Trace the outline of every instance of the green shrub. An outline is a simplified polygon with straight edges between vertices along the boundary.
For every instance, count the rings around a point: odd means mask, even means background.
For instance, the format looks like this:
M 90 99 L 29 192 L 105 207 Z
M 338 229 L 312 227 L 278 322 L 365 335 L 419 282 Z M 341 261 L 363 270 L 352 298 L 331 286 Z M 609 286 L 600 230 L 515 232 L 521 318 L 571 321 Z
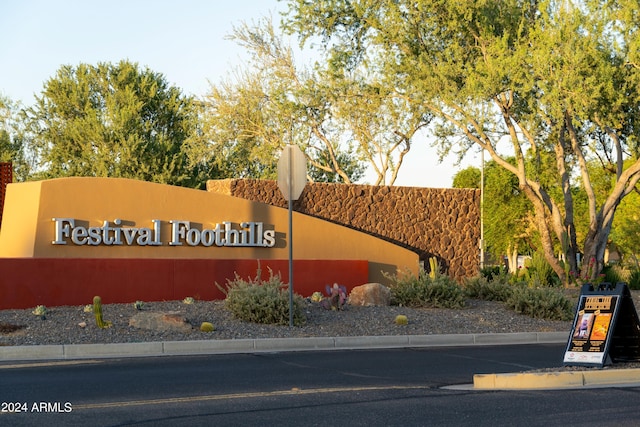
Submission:
M 602 281 L 614 284 L 622 282 L 627 284 L 629 289 L 634 290 L 640 290 L 640 268 L 635 265 L 624 266 L 617 264 L 605 266 L 602 271 L 603 278 Z
M 486 266 L 480 269 L 480 275 L 490 281 L 499 276 L 506 274 L 505 272 L 505 268 L 500 266 Z
M 628 285 L 629 289 L 634 290 L 640 290 L 640 269 L 635 268 L 630 271 L 627 280 Z
M 542 253 L 534 252 L 530 260 L 526 260 L 524 274 L 525 278 L 531 287 L 560 286 L 561 282 L 558 276 L 555 272 Z
M 225 306 L 237 318 L 245 321 L 263 324 L 289 325 L 289 297 L 288 286 L 282 283 L 278 274 L 274 276 L 270 269 L 270 278 L 265 281 L 260 279 L 260 269 L 256 277 L 247 281 L 243 280 L 237 274 L 234 280 L 228 280 L 226 289 L 216 284 L 226 295 Z M 300 326 L 306 322 L 306 317 L 304 313 L 304 300 L 300 295 L 294 294 L 293 301 L 293 325 Z
M 602 281 L 614 284 L 621 282 L 626 282 L 629 272 L 618 265 L 605 265 L 601 271 Z
M 571 320 L 573 317 L 574 305 L 562 292 L 549 288 L 514 287 L 510 296 L 505 302 L 507 306 L 518 313 L 527 315 L 536 318 L 555 320 Z
M 390 287 L 392 294 L 392 304 L 410 307 L 461 308 L 465 306 L 465 297 L 463 289 L 452 279 L 444 275 L 438 275 L 432 279 L 426 272 L 421 271 L 417 277 L 407 274 L 400 278 L 396 276 L 391 276 L 392 282 Z
M 489 280 L 482 276 L 467 279 L 464 283 L 464 290 L 468 298 L 492 301 L 506 301 L 511 295 L 515 285 L 510 284 L 505 275 L 504 280 L 500 280 L 498 275 L 494 280 Z

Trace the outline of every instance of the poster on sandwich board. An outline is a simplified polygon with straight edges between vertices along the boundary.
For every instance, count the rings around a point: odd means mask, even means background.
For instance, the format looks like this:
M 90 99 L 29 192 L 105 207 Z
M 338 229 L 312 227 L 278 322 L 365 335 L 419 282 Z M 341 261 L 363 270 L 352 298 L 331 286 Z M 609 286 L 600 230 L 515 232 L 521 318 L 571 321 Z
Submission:
M 563 360 L 565 366 L 572 365 L 578 365 L 602 367 L 620 361 L 633 361 L 640 360 L 640 322 L 628 288 L 626 284 L 619 283 L 614 286 L 607 283 L 594 287 L 590 284 L 584 285 L 576 309 L 576 313 Z

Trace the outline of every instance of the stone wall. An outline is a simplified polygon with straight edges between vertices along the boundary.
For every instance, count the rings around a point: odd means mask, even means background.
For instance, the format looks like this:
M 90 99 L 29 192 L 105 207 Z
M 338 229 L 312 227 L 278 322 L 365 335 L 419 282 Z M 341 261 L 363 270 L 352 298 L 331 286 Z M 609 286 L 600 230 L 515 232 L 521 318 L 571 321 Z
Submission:
M 444 189 L 408 187 L 354 185 L 321 183 L 308 183 L 299 200 L 294 202 L 293 210 L 352 228 L 392 242 L 415 251 L 428 269 L 428 259 L 435 256 L 439 261 L 442 270 L 452 277 L 459 279 L 476 275 L 479 267 L 480 210 L 480 190 L 470 189 Z M 279 190 L 276 181 L 241 179 L 211 180 L 206 183 L 208 191 L 247 199 L 285 208 L 287 204 Z
M 6 191 L 6 186 L 13 182 L 13 172 L 12 163 L 8 162 L 0 162 L 0 226 L 1 228 L 4 203 Z

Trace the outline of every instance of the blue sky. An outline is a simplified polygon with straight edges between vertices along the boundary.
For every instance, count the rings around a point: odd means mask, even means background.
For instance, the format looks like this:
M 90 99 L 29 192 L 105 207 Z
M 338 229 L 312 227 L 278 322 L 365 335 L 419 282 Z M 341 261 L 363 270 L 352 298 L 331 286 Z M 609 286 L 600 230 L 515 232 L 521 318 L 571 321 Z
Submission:
M 214 83 L 227 73 L 229 66 L 238 63 L 241 50 L 233 41 L 225 40 L 225 36 L 231 33 L 233 25 L 271 15 L 278 20 L 277 9 L 283 10 L 284 5 L 274 0 L 209 1 L 203 0 L 113 0 L 106 2 L 79 0 L 3 0 L 0 4 L 0 56 L 3 64 L 0 68 L 0 91 L 11 98 L 28 104 L 32 102 L 34 93 L 39 93 L 45 81 L 53 76 L 62 64 L 76 65 L 80 63 L 116 62 L 122 59 L 128 59 L 165 75 L 167 80 L 191 94 L 200 96 L 208 91 L 208 79 Z
M 275 23 L 279 21 L 279 11 L 286 10 L 286 5 L 276 0 L 173 0 L 112 0 L 108 2 L 85 0 L 0 0 L 0 93 L 29 106 L 46 81 L 63 65 L 76 65 L 80 63 L 117 62 L 124 58 L 163 74 L 167 80 L 187 94 L 202 96 L 208 92 L 211 83 L 217 83 L 242 62 L 243 50 L 232 41 L 225 39 L 235 26 L 271 15 Z M 416 141 L 402 166 L 396 185 L 432 187 L 450 187 L 453 174 L 458 170 L 450 158 L 438 165 L 435 150 L 428 147 L 427 141 Z M 479 167 L 479 159 L 470 161 Z

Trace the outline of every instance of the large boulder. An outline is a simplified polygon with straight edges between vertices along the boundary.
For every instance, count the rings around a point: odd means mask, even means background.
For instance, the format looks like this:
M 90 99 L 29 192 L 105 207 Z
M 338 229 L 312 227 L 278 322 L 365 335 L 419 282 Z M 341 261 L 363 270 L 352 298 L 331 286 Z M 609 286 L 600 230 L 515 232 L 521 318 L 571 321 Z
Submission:
M 192 329 L 192 325 L 188 323 L 186 319 L 178 312 L 148 312 L 142 311 L 131 318 L 129 322 L 130 326 L 141 329 L 160 331 L 167 331 L 190 332 Z
M 390 306 L 391 293 L 390 289 L 379 283 L 369 283 L 360 286 L 354 287 L 349 294 L 349 304 L 356 306 Z

